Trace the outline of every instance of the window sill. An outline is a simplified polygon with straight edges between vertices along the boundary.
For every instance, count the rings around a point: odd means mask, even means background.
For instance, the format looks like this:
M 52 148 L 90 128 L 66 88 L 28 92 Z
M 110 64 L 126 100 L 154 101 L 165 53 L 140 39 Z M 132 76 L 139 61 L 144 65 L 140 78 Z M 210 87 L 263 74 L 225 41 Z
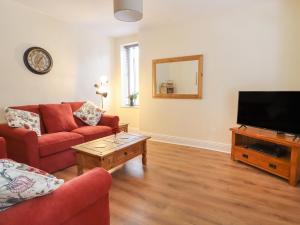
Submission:
M 134 106 L 124 105 L 119 108 L 126 108 L 139 109 L 140 108 L 139 105 Z

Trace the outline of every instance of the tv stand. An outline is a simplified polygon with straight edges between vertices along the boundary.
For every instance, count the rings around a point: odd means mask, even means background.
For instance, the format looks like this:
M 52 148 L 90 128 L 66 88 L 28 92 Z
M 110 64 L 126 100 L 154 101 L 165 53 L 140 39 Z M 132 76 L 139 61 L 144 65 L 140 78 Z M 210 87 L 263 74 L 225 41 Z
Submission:
M 295 135 L 293 139 L 293 141 L 295 141 L 300 137 L 297 135 Z
M 276 131 L 277 135 L 284 136 L 285 134 L 285 132 L 277 131 L 277 133 Z
M 232 144 L 231 157 L 233 160 L 242 162 L 276 175 L 288 180 L 290 185 L 296 186 L 300 178 L 300 140 L 291 136 L 285 135 L 279 135 L 275 132 L 257 128 L 247 127 L 247 129 L 231 128 L 232 136 Z M 277 149 L 285 149 L 285 154 L 275 155 Z M 253 146 L 268 146 L 267 151 L 264 149 L 258 149 Z
M 241 126 L 237 129 L 245 128 L 246 130 L 247 126 L 245 125 L 239 125 Z

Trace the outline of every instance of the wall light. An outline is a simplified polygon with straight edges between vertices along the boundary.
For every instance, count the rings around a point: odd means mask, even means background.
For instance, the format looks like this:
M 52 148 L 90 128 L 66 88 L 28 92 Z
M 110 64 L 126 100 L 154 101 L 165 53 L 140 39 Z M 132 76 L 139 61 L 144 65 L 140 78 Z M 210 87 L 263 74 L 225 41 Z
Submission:
M 105 98 L 109 95 L 108 94 L 106 89 L 108 84 L 108 80 L 106 76 L 101 76 L 100 79 L 100 84 L 95 84 L 94 86 L 96 89 L 96 94 L 99 95 L 100 95 L 101 101 L 101 106 L 103 110 L 103 98 Z

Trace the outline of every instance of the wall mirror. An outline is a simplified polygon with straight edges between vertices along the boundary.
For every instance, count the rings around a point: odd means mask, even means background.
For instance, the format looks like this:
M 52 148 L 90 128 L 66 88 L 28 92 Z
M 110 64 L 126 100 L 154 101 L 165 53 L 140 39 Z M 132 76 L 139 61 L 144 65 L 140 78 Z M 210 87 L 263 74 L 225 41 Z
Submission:
M 157 59 L 153 60 L 152 66 L 153 74 L 153 98 L 165 98 L 188 99 L 200 99 L 202 96 L 202 84 L 203 62 L 203 55 L 195 55 L 193 56 L 188 56 L 172 58 L 161 59 Z

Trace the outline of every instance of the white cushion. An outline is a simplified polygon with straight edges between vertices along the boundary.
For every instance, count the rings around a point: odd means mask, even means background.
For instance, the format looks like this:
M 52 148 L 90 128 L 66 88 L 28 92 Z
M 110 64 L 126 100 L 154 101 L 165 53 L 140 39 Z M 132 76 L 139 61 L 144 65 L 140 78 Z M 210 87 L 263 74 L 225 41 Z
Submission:
M 19 163 L 6 159 L 0 159 L 0 211 L 6 210 L 8 208 L 23 201 L 48 194 L 55 190 L 65 182 L 45 172 L 27 165 Z
M 93 103 L 88 101 L 87 101 L 76 111 L 73 113 L 75 117 L 76 117 L 88 125 L 95 126 L 98 124 L 101 118 L 103 111 Z
M 38 114 L 31 112 L 15 109 L 10 108 L 6 108 L 5 111 L 5 116 L 8 123 L 8 126 L 15 128 L 23 128 L 31 130 L 37 133 L 38 136 L 41 136 L 40 122 L 40 118 Z

